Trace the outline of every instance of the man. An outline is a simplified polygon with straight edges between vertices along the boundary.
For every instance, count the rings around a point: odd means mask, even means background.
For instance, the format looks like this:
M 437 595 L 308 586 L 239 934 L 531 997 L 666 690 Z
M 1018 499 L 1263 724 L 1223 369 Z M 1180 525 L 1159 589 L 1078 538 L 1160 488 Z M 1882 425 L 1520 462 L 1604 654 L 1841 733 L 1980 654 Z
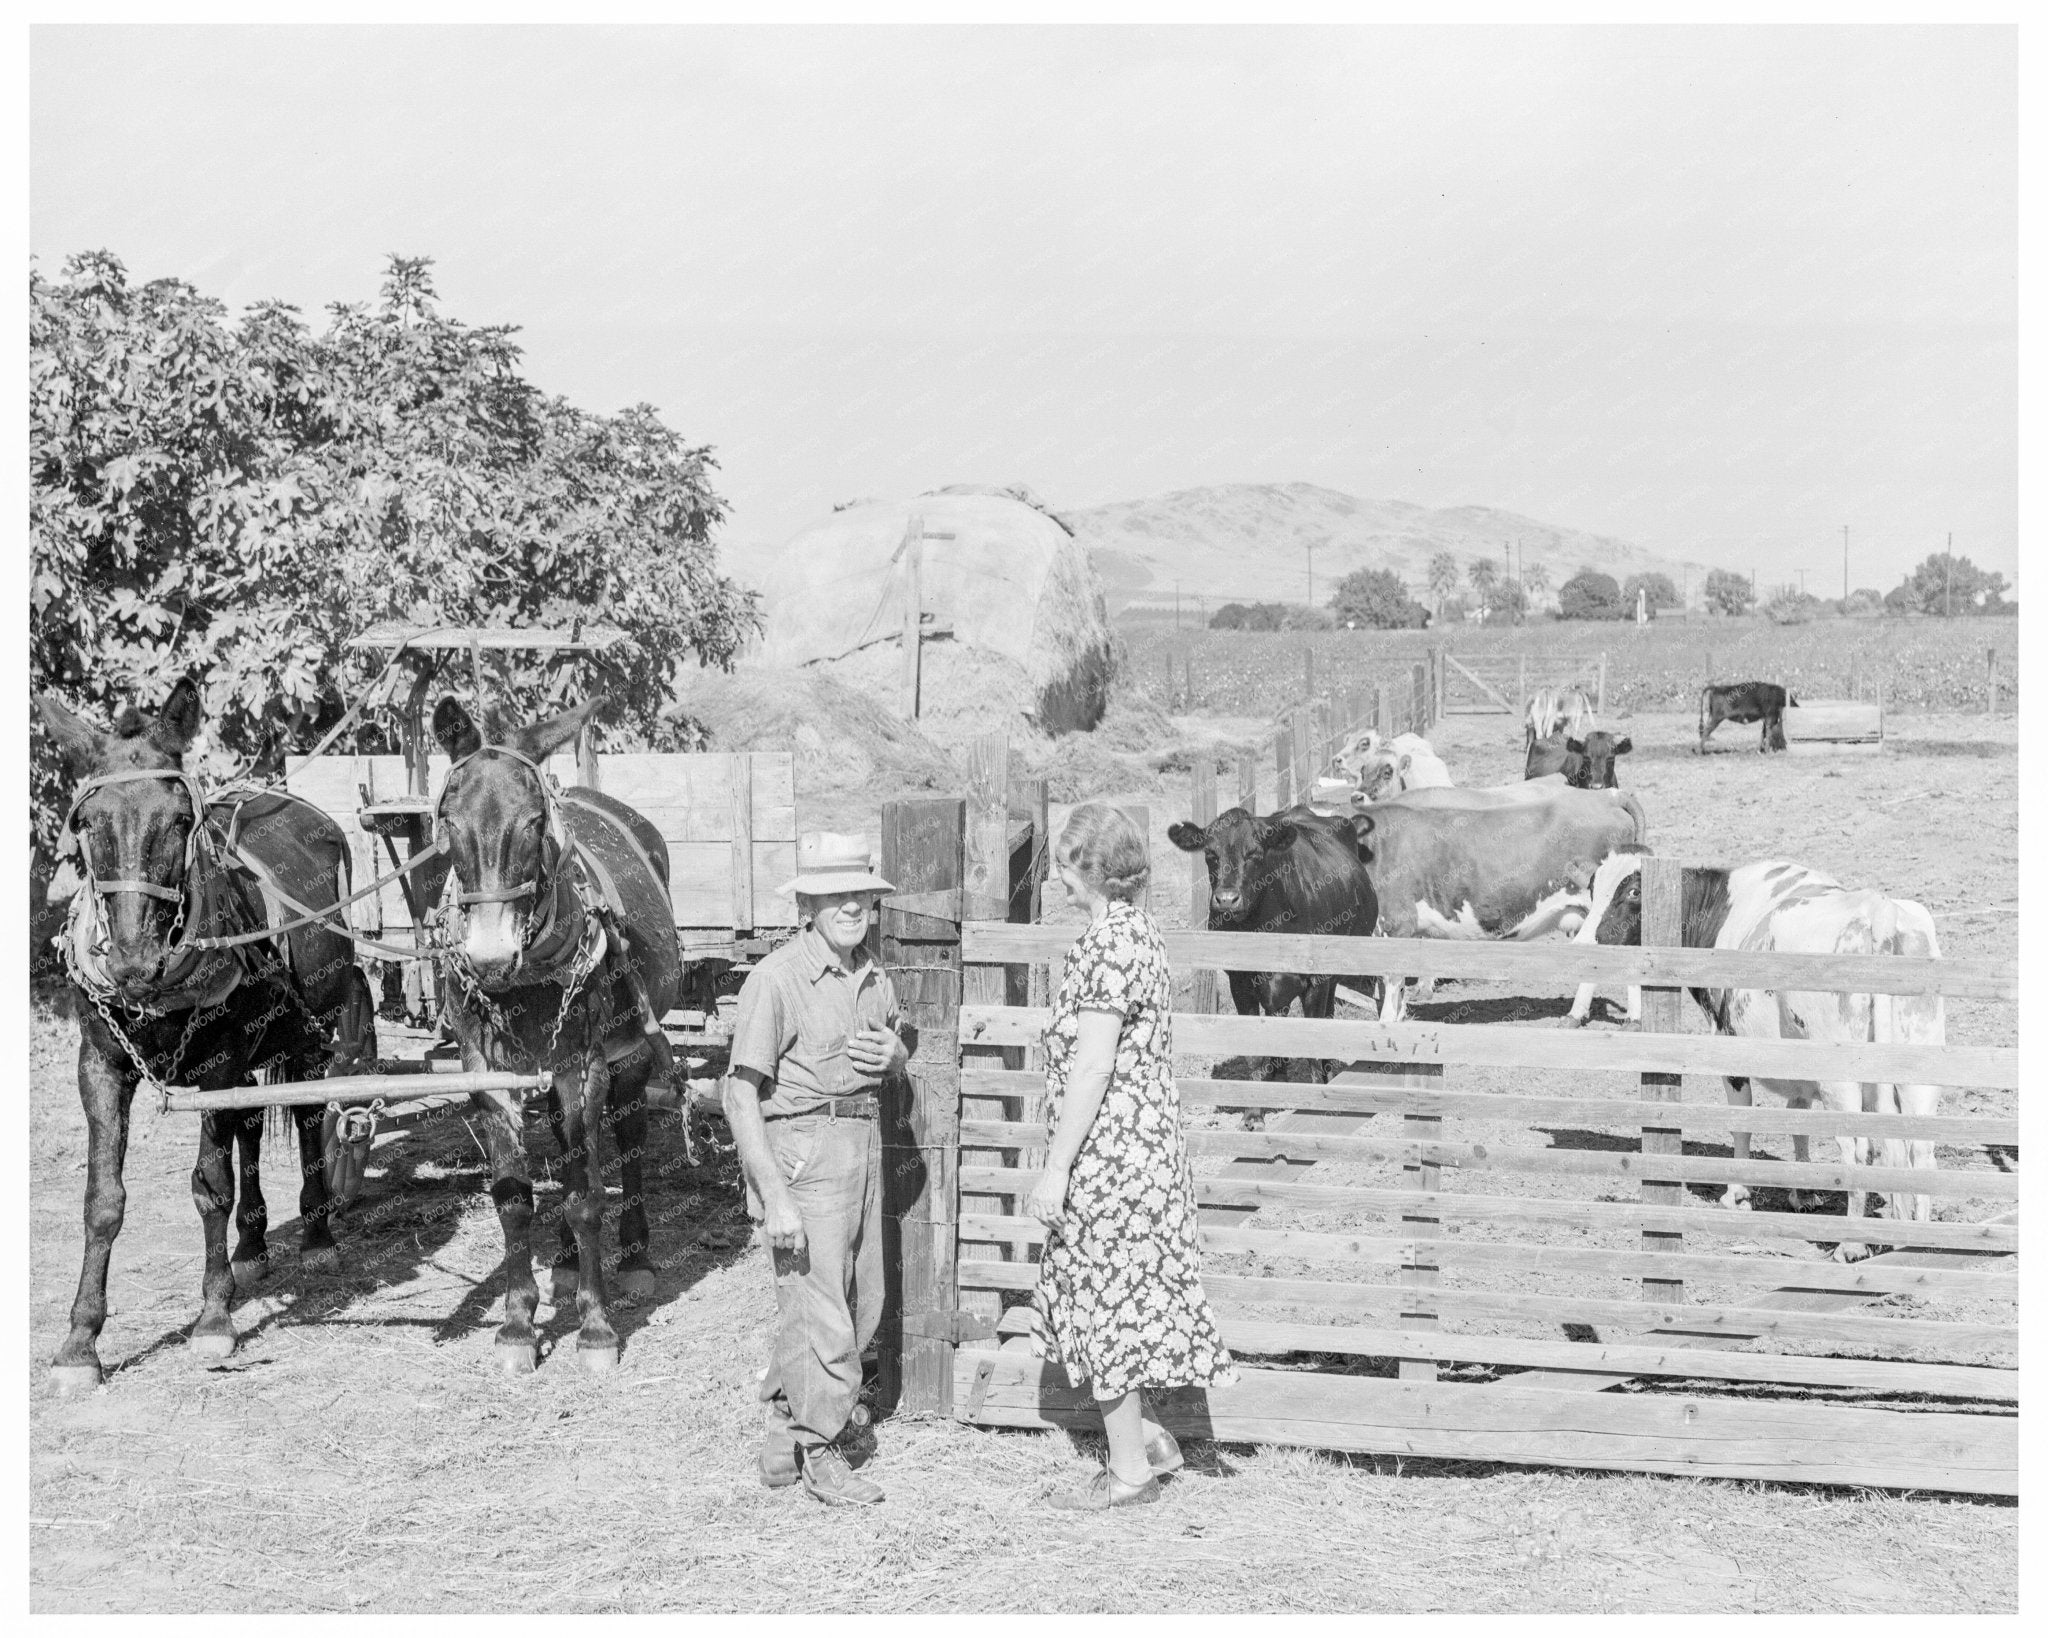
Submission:
M 773 1263 L 778 1305 L 777 1335 L 761 1391 L 770 1413 L 760 1452 L 761 1480 L 773 1488 L 801 1482 L 813 1497 L 832 1506 L 881 1502 L 879 1487 L 851 1471 L 838 1444 L 852 1419 L 862 1381 L 862 1353 L 876 1332 L 883 1300 L 878 1088 L 907 1062 L 893 987 L 862 947 L 887 882 L 873 872 L 866 842 L 860 837 L 813 832 L 799 838 L 797 876 L 780 890 L 794 893 L 803 929 L 756 967 L 739 995 L 723 1102 Z

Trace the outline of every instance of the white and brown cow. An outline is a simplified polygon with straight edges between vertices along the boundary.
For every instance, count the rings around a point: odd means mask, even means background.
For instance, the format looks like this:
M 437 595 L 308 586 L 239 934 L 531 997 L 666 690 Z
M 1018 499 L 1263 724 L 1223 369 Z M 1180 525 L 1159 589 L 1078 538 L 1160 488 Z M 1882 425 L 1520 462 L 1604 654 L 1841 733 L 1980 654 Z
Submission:
M 1685 867 L 1682 875 L 1681 932 L 1684 947 L 1799 953 L 1890 954 L 1935 958 L 1941 954 L 1932 917 L 1922 905 L 1867 889 L 1851 890 L 1820 871 L 1767 859 L 1730 869 Z M 1762 1039 L 1942 1045 L 1946 1037 L 1942 997 L 1695 988 L 1690 992 L 1720 1033 Z M 1730 1103 L 1747 1108 L 1757 1086 L 1796 1107 L 1928 1115 L 1936 1114 L 1940 1089 L 1933 1085 L 1729 1077 Z M 1641 944 L 1641 849 L 1615 852 L 1594 874 L 1592 908 L 1577 941 L 1625 945 Z M 1883 1139 L 1880 1147 L 1885 1166 L 1935 1167 L 1932 1139 Z M 1891 1193 L 1887 1204 L 1894 1219 L 1930 1220 L 1931 1197 Z M 1880 1143 L 1867 1138 L 1838 1137 L 1843 1164 L 1871 1164 Z M 1723 1207 L 1747 1208 L 1750 1190 L 1733 1183 L 1722 1196 Z M 1867 1246 L 1845 1242 L 1834 1255 L 1845 1262 L 1867 1254 Z M 1864 1216 L 1864 1190 L 1848 1190 L 1848 1216 Z M 1581 988 L 1571 1015 L 1582 1022 L 1591 998 L 1591 985 Z M 1735 1159 L 1749 1157 L 1749 1133 L 1737 1130 L 1732 1140 Z M 1795 1159 L 1808 1158 L 1808 1139 L 1794 1135 Z M 1792 1206 L 1803 1208 L 1802 1190 L 1793 1189 Z
M 1369 867 L 1378 900 L 1380 932 L 1388 936 L 1527 940 L 1574 933 L 1591 907 L 1590 886 L 1596 866 L 1618 847 L 1643 840 L 1643 810 L 1630 792 L 1574 790 L 1556 776 L 1507 787 L 1474 789 L 1432 788 L 1412 791 L 1359 809 L 1371 822 Z M 1383 994 L 1382 1020 L 1396 1021 L 1404 1008 L 1404 985 L 1390 980 Z

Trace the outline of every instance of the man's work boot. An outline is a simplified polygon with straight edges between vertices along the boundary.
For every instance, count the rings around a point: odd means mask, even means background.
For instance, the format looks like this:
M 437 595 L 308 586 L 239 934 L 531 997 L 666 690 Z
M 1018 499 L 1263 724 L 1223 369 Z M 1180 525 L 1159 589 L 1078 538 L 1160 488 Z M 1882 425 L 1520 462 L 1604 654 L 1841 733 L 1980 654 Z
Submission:
M 763 1435 L 759 1453 L 759 1470 L 762 1483 L 769 1488 L 782 1488 L 795 1484 L 801 1474 L 796 1445 L 786 1434 L 778 1434 L 772 1430 Z
M 852 1472 L 842 1454 L 832 1444 L 807 1448 L 802 1454 L 804 1487 L 813 1497 L 828 1505 L 872 1505 L 882 1501 L 885 1495 L 878 1486 Z

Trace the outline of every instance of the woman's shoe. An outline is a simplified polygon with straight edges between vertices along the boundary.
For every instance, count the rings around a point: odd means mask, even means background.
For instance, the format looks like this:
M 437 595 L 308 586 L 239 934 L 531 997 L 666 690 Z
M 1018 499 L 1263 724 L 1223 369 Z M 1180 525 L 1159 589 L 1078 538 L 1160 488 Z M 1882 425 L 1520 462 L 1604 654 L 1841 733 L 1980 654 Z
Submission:
M 1152 1476 L 1158 1478 L 1174 1473 L 1184 1466 L 1184 1457 L 1174 1436 L 1162 1427 L 1157 1433 L 1146 1441 L 1144 1451 Z
M 1049 1493 L 1045 1500 L 1056 1509 L 1070 1511 L 1099 1511 L 1117 1507 L 1154 1503 L 1160 1499 L 1161 1489 L 1156 1476 L 1150 1476 L 1140 1485 L 1128 1485 L 1105 1467 L 1086 1486 L 1074 1491 Z

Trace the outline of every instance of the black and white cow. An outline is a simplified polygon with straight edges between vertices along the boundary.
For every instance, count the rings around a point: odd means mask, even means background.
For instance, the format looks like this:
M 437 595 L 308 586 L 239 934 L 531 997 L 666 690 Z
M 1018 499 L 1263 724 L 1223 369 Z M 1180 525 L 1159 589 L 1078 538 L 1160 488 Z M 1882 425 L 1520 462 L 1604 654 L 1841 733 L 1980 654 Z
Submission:
M 1702 690 L 1699 725 L 1699 749 L 1704 755 L 1707 738 L 1722 721 L 1740 724 L 1762 723 L 1759 752 L 1786 750 L 1782 716 L 1784 710 L 1800 703 L 1778 684 L 1753 681 L 1731 685 L 1708 685 Z
M 1932 917 L 1919 902 L 1848 888 L 1817 870 L 1767 859 L 1730 869 L 1685 867 L 1682 878 L 1681 928 L 1684 947 L 1804 953 L 1885 954 L 1938 958 L 1940 950 Z M 1945 1044 L 1945 1015 L 1942 997 L 1695 988 L 1690 992 L 1720 1033 L 1758 1039 Z M 1931 1115 L 1938 1111 L 1939 1086 L 1733 1077 L 1726 1080 L 1730 1103 L 1747 1108 L 1757 1086 L 1801 1108 Z M 1641 849 L 1617 850 L 1594 874 L 1591 910 L 1577 941 L 1621 945 L 1641 944 Z M 1880 1146 L 1886 1166 L 1935 1167 L 1933 1140 L 1883 1139 Z M 1894 1219 L 1931 1220 L 1931 1197 L 1892 1193 L 1887 1200 Z M 1870 1164 L 1879 1143 L 1869 1138 L 1840 1137 L 1843 1164 Z M 1733 1183 L 1722 1196 L 1723 1207 L 1747 1208 L 1750 1190 Z M 1834 1255 L 1845 1262 L 1867 1255 L 1867 1246 L 1844 1242 Z M 1864 1216 L 1864 1190 L 1848 1191 L 1847 1216 Z M 1749 1133 L 1737 1130 L 1732 1140 L 1735 1159 L 1749 1158 Z M 1592 986 L 1580 989 L 1571 1016 L 1582 1023 Z M 1808 1138 L 1794 1135 L 1795 1159 L 1808 1159 Z M 1792 1206 L 1803 1208 L 1802 1191 L 1793 1189 Z
M 1409 792 L 1359 810 L 1372 823 L 1370 871 L 1379 906 L 1379 930 L 1388 936 L 1526 940 L 1575 933 L 1591 906 L 1590 887 L 1595 867 L 1618 848 L 1644 839 L 1643 810 L 1632 794 L 1620 791 L 1571 789 L 1554 777 L 1513 786 L 1475 789 L 1433 788 Z M 1404 1008 L 1404 985 L 1390 978 L 1383 993 L 1382 1020 L 1396 1021 Z

